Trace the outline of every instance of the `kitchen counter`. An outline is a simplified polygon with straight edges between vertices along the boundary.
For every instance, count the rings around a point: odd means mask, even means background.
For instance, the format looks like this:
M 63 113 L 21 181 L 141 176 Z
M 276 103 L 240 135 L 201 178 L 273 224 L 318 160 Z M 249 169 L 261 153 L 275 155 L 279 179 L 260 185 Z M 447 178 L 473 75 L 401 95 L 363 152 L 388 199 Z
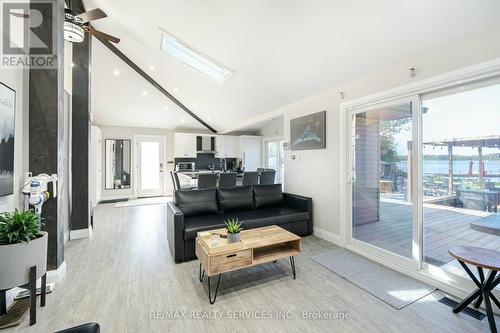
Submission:
M 179 171 L 178 174 L 183 176 L 188 177 L 192 179 L 197 179 L 199 173 L 214 173 L 218 174 L 223 172 L 224 171 L 216 170 L 197 170 L 195 171 Z M 243 173 L 237 173 L 237 177 L 242 177 L 243 175 Z

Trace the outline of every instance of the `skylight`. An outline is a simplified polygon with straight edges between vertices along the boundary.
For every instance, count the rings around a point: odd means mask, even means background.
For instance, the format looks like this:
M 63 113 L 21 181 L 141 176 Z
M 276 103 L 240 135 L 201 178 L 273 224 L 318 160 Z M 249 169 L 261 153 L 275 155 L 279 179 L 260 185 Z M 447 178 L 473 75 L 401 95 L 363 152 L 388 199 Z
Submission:
M 174 57 L 180 60 L 195 70 L 220 82 L 223 82 L 233 75 L 234 72 L 221 64 L 203 54 L 172 35 L 162 30 L 162 35 L 161 50 Z

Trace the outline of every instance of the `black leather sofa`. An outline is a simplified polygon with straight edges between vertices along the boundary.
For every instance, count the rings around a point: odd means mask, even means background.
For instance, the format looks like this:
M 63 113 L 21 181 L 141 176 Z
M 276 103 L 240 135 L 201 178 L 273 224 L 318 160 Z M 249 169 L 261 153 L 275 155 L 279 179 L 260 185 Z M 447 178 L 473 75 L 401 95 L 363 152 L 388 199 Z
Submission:
M 92 322 L 94 323 L 89 323 L 81 325 L 55 332 L 56 333 L 100 333 L 100 327 L 98 323 Z
M 261 185 L 226 188 L 214 188 L 198 190 L 185 190 L 175 191 L 175 201 L 168 203 L 167 223 L 168 227 L 167 235 L 170 249 L 175 261 L 178 262 L 195 259 L 195 240 L 198 232 L 225 227 L 224 221 L 229 218 L 238 218 L 243 224 L 243 228 L 248 229 L 272 225 L 278 225 L 300 236 L 311 235 L 313 230 L 312 199 L 305 197 L 282 192 L 280 183 L 273 185 Z

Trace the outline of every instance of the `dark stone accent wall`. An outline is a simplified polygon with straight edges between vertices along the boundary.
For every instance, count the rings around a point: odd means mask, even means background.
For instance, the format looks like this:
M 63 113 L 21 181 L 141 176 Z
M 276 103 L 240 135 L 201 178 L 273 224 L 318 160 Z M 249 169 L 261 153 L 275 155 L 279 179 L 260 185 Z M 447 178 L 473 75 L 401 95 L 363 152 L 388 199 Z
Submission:
M 63 33 L 61 28 L 57 33 L 54 44 L 58 65 L 57 69 L 36 69 L 30 68 L 29 73 L 29 170 L 35 175 L 42 173 L 57 174 L 59 169 L 59 160 L 68 156 L 59 156 L 59 134 L 62 129 L 58 122 L 60 113 L 64 112 L 63 100 L 64 96 L 63 79 L 64 54 L 63 45 Z M 68 198 L 63 195 L 56 199 L 50 199 L 44 204 L 42 214 L 44 221 L 43 229 L 49 233 L 47 269 L 52 270 L 58 268 L 64 260 L 64 233 L 63 226 L 67 217 L 58 213 L 58 202 L 67 202 Z M 58 17 L 53 17 L 51 12 L 43 13 L 44 20 L 58 20 L 57 25 L 62 25 L 63 11 L 63 4 L 58 2 Z M 59 182 L 65 182 L 63 175 L 59 175 Z
M 90 142 L 90 71 L 92 39 L 91 35 L 87 35 L 83 43 L 73 43 L 73 63 L 72 102 L 72 158 L 71 162 L 72 170 L 72 193 L 71 230 L 76 230 L 87 229 L 90 224 L 90 202 L 89 198 Z M 70 1 L 70 8 L 77 13 L 86 11 L 80 1 Z

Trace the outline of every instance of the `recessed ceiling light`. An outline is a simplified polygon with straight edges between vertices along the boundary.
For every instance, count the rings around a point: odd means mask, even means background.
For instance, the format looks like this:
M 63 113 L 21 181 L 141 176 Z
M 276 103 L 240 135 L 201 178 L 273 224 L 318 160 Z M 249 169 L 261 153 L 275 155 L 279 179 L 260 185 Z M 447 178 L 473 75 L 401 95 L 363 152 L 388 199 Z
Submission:
M 154 70 L 155 66 L 154 65 L 150 65 L 149 68 L 149 69 Z
M 163 109 L 164 111 L 168 111 L 168 107 L 165 106 Z
M 193 104 L 192 107 L 192 108 L 196 108 L 197 106 L 197 104 Z
M 190 67 L 200 73 L 208 76 L 220 82 L 222 82 L 226 80 L 234 74 L 235 72 L 200 52 L 183 41 L 163 30 L 162 31 L 162 37 L 161 50 L 183 62 Z
M 141 95 L 142 93 L 142 96 L 147 96 L 148 95 L 147 91 L 142 91 Z
M 209 117 L 206 119 L 209 121 L 211 121 L 211 118 Z
M 116 68 L 113 72 L 113 73 L 115 76 L 119 76 L 120 75 L 120 71 L 117 69 Z
M 181 119 L 181 122 L 185 122 L 185 119 Z
M 175 87 L 174 90 L 176 92 L 180 91 L 179 90 L 179 89 Z

